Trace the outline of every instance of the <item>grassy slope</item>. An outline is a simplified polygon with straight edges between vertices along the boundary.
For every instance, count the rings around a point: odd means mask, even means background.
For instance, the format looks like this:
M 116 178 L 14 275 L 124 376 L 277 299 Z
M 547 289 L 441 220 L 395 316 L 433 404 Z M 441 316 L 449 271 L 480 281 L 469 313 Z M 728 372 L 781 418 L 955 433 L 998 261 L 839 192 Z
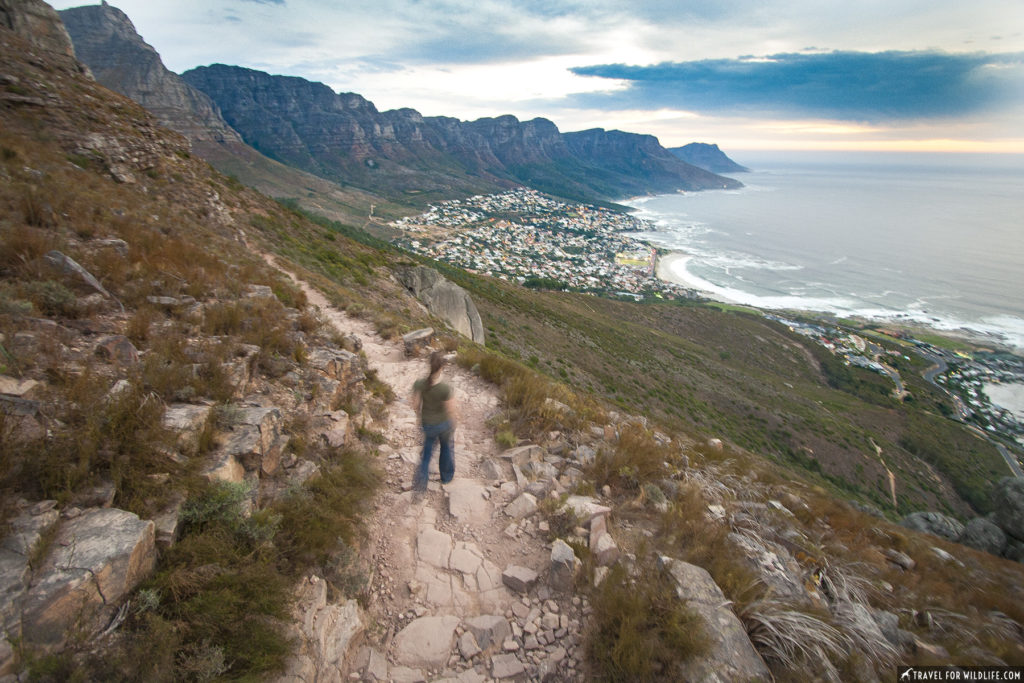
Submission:
M 447 274 L 472 292 L 488 329 L 488 344 L 569 383 L 676 428 L 724 438 L 796 470 L 809 473 L 836 490 L 900 515 L 916 509 L 937 509 L 968 517 L 972 506 L 984 512 L 989 484 L 1005 474 L 1005 467 L 994 447 L 938 414 L 942 399 L 915 374 L 919 367 L 908 361 L 902 371 L 916 399 L 903 405 L 891 397 L 892 384 L 874 373 L 843 367 L 827 351 L 758 316 L 716 310 L 712 307 L 671 303 L 638 305 L 567 293 L 533 292 L 502 282 L 465 275 L 446 268 Z M 892 508 L 887 474 L 873 444 L 882 448 L 882 457 L 897 479 L 898 511 Z

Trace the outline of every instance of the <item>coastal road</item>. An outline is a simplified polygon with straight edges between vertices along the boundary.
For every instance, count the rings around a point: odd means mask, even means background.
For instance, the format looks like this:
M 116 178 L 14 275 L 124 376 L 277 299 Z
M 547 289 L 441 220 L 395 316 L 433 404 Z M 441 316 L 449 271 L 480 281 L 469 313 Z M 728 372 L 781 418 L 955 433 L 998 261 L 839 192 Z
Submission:
M 935 364 L 923 373 L 924 379 L 935 386 L 939 386 L 935 381 L 937 377 L 947 371 L 948 366 L 944 359 L 940 356 L 932 354 L 921 349 L 917 349 L 917 353 L 925 359 Z
M 1016 457 L 1004 446 L 1000 442 L 992 441 L 1010 468 L 1015 477 L 1024 477 L 1024 473 Z

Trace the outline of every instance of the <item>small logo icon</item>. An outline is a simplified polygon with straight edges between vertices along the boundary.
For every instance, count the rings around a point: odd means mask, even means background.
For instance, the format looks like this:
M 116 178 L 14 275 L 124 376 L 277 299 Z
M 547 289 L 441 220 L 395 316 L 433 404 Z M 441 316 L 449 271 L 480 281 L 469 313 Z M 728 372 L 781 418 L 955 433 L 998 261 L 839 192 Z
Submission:
M 913 668 L 908 668 L 907 670 L 903 672 L 900 676 L 901 681 L 909 679 L 910 675 L 914 670 Z

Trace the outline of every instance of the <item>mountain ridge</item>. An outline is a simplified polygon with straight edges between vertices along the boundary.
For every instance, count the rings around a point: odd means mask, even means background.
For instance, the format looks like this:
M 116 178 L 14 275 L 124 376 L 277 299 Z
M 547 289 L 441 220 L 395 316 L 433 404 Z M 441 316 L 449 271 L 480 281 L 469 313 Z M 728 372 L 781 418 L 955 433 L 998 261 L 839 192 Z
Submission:
M 394 192 L 434 194 L 444 190 L 476 193 L 523 184 L 552 194 L 584 201 L 612 201 L 636 194 L 741 187 L 742 183 L 704 171 L 675 158 L 651 136 L 599 130 L 562 134 L 552 121 L 538 117 L 524 122 L 510 115 L 467 121 L 446 117 L 425 117 L 410 108 L 379 112 L 371 101 L 355 93 L 335 93 L 324 84 L 293 76 L 276 76 L 245 68 L 219 64 L 192 69 L 181 74 L 185 81 L 210 96 L 220 108 L 225 118 L 249 143 L 267 155 L 325 177 L 363 187 L 389 181 Z M 382 178 L 382 171 L 402 171 L 401 178 Z M 616 157 L 606 156 L 609 151 L 629 152 Z
M 281 190 L 315 211 L 327 207 L 327 216 L 350 219 L 370 213 L 369 205 L 387 206 L 389 199 L 399 205 L 421 206 L 431 201 L 499 191 L 522 185 L 574 200 L 608 205 L 620 198 L 646 194 L 742 186 L 738 181 L 718 176 L 675 157 L 652 136 L 597 129 L 562 134 L 552 121 L 539 117 L 524 121 L 509 115 L 466 121 L 444 116 L 426 117 L 409 107 L 380 112 L 370 100 L 356 93 L 337 93 L 324 84 L 294 76 L 279 76 L 241 67 L 218 64 L 191 69 L 180 76 L 166 69 L 157 51 L 147 44 L 124 12 L 105 3 L 61 11 L 79 58 L 90 66 L 101 83 L 138 101 L 166 125 L 188 137 L 199 154 L 224 170 L 265 191 Z M 274 166 L 272 161 L 321 178 L 336 187 L 305 189 L 314 184 Z M 335 197 L 350 195 L 354 198 L 332 208 Z

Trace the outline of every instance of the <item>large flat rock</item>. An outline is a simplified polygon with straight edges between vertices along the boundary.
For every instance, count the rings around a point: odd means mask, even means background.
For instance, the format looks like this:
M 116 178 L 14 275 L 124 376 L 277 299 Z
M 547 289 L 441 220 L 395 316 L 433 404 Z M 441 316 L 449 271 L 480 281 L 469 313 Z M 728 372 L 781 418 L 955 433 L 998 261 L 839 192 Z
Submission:
M 414 620 L 395 636 L 394 656 L 397 663 L 403 666 L 425 668 L 437 668 L 445 665 L 451 653 L 456 629 L 460 622 L 459 617 L 449 616 L 428 616 Z
M 476 481 L 457 478 L 446 486 L 449 512 L 458 522 L 465 524 L 483 524 L 489 521 L 491 514 L 491 505 L 484 497 L 485 487 Z

